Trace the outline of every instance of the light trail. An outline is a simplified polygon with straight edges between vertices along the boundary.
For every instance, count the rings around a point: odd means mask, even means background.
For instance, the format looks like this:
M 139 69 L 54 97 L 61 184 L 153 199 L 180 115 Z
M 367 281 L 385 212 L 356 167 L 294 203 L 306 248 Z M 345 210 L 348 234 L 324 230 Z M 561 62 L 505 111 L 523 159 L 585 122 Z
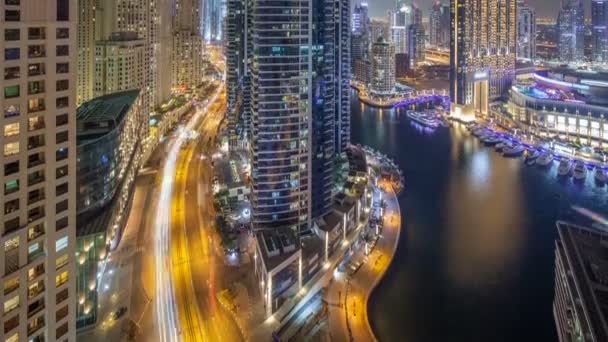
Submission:
M 155 271 L 156 320 L 159 333 L 159 341 L 164 342 L 176 342 L 181 340 L 179 336 L 181 331 L 177 315 L 175 292 L 172 277 L 172 267 L 170 257 L 170 220 L 173 189 L 176 171 L 178 154 L 187 137 L 187 132 L 193 130 L 202 116 L 206 112 L 209 105 L 215 102 L 224 85 L 223 81 L 205 107 L 198 109 L 186 125 L 186 129 L 180 133 L 172 144 L 163 167 L 161 188 L 155 222 Z

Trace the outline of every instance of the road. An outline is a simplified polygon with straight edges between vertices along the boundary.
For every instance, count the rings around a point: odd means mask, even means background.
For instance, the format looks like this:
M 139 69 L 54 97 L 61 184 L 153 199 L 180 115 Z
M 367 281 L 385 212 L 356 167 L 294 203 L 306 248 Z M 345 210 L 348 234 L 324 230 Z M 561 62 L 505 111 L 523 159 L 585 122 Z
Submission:
M 212 97 L 207 108 L 198 108 L 197 111 L 175 139 L 166 156 L 161 182 L 159 201 L 155 213 L 155 278 L 156 320 L 160 341 L 238 341 L 242 339 L 238 328 L 231 318 L 217 302 L 216 295 L 224 286 L 222 279 L 225 267 L 222 252 L 216 245 L 220 241 L 215 232 L 214 223 L 213 200 L 210 188 L 213 172 L 208 158 L 200 156 L 208 156 L 213 152 L 217 132 L 225 111 L 225 92 L 221 86 L 221 91 Z M 199 134 L 193 139 L 192 132 Z
M 380 281 L 390 264 L 398 243 L 401 226 L 401 220 L 399 204 L 396 196 L 391 187 L 385 184 L 383 196 L 386 203 L 386 208 L 383 220 L 383 230 L 376 246 L 368 256 L 364 255 L 363 249 L 359 249 L 350 259 L 354 262 L 360 260 L 364 263 L 352 277 L 342 273 L 337 274 L 327 290 L 325 299 L 328 304 L 329 340 L 334 341 L 374 341 L 375 337 L 369 325 L 367 314 L 367 303 L 371 289 Z

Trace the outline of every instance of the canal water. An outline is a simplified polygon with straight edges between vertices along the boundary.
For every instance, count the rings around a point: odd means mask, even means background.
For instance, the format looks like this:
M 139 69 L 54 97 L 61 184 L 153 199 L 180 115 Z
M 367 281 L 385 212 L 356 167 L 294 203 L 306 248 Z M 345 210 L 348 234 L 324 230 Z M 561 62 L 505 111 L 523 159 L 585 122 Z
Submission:
M 400 198 L 403 225 L 398 251 L 388 272 L 370 300 L 370 321 L 379 341 L 557 341 L 552 312 L 554 288 L 554 242 L 557 235 L 555 224 L 556 219 L 584 220 L 572 210 L 571 205 L 583 206 L 608 216 L 608 189 L 595 186 L 591 172 L 585 184 L 576 184 L 571 181 L 560 181 L 556 175 L 557 163 L 549 170 L 525 165 L 521 159 L 507 159 L 477 141 L 464 127 L 440 128 L 432 133 L 410 122 L 403 111 L 376 109 L 360 104 L 353 95 L 351 125 L 353 142 L 368 145 L 392 157 L 404 171 L 405 189 Z

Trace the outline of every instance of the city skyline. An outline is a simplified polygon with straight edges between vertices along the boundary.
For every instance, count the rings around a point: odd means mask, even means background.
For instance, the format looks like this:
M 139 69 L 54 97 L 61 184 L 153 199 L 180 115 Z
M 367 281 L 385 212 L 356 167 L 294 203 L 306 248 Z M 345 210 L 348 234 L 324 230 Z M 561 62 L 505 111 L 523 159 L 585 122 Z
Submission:
M 608 115 L 608 0 L 509 0 L 382 0 L 378 3 L 338 0 L 5 0 L 0 3 L 0 42 L 4 51 L 0 126 L 2 199 L 1 210 L 0 300 L 3 304 L 1 340 L 6 342 L 205 341 L 521 341 L 604 341 L 608 339 Z
M 554 1 L 544 0 L 526 0 L 529 5 L 536 10 L 538 17 L 556 18 L 559 11 L 559 0 Z M 393 7 L 395 2 L 394 0 L 381 0 L 371 1 L 353 0 L 353 6 L 358 3 L 362 2 L 366 2 L 370 4 L 370 17 L 383 19 L 386 18 L 387 11 Z M 436 0 L 407 0 L 406 3 L 414 3 L 418 4 L 425 14 L 426 18 Z M 591 4 L 592 0 L 586 0 L 584 1 L 586 15 L 590 18 Z M 442 3 L 450 3 L 446 0 L 443 0 Z

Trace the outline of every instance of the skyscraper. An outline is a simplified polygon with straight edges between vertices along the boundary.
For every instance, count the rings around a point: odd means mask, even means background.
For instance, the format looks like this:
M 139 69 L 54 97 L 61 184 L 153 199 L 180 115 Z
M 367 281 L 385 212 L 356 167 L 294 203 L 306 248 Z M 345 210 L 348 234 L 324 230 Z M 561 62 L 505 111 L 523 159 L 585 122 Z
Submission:
M 409 57 L 410 68 L 414 68 L 418 63 L 423 61 L 425 57 L 425 33 L 422 21 L 422 12 L 420 8 L 414 4 L 411 7 L 411 22 L 407 30 L 407 53 Z
M 249 101 L 250 95 L 249 90 L 245 87 L 249 84 L 250 74 L 250 67 L 249 63 L 251 51 L 250 35 L 251 27 L 249 0 L 228 0 L 226 15 L 226 87 L 227 93 L 226 110 L 228 117 L 228 128 L 230 132 L 232 147 L 236 143 L 238 138 L 247 136 L 250 127 L 249 116 L 245 117 L 245 113 L 249 111 L 250 102 Z
M 350 143 L 350 101 L 351 49 L 350 0 L 335 0 L 334 11 L 334 28 L 335 64 L 334 68 L 335 100 L 336 105 L 335 114 L 334 153 L 338 155 L 346 151 Z M 367 4 L 362 4 L 363 10 L 363 21 L 367 22 Z M 366 30 L 368 25 L 364 24 L 362 29 Z
M 1 1 L 4 59 L 3 96 L 0 100 L 4 113 L 0 120 L 3 130 L 2 146 L 3 183 L 2 206 L 2 245 L 4 249 L 0 262 L 0 279 L 4 288 L 2 296 L 4 307 L 0 341 L 75 341 L 75 264 L 74 260 L 76 236 L 76 130 L 77 8 L 77 0 L 47 0 L 43 1 Z
M 172 83 L 173 89 L 177 91 L 182 91 L 196 87 L 202 82 L 202 39 L 200 27 L 200 15 L 199 10 L 200 4 L 200 0 L 175 0 L 173 16 L 173 31 L 172 70 L 173 70 Z
M 441 1 L 437 0 L 431 8 L 429 26 L 430 30 L 429 35 L 430 45 L 438 48 L 445 49 L 449 48 L 450 36 L 450 9 L 449 5 L 441 3 Z
M 595 62 L 608 63 L 608 1 L 604 0 L 592 0 L 591 9 L 592 31 L 592 60 Z
M 535 10 L 529 6 L 527 4 L 524 0 L 518 0 L 517 9 L 517 49 L 516 54 L 518 58 L 529 60 L 534 60 L 536 56 L 536 17 Z
M 380 94 L 385 93 L 391 93 L 394 91 L 395 83 L 395 49 L 393 44 L 389 41 L 385 41 L 383 37 L 379 37 L 377 41 L 372 44 L 372 61 L 371 66 L 372 70 L 371 89 L 372 91 Z
M 412 23 L 412 7 L 408 6 L 403 3 L 398 2 L 396 6 L 401 6 L 390 12 L 389 17 L 391 28 L 391 39 L 396 53 L 407 53 L 408 49 L 408 31 L 409 27 Z M 372 43 L 376 43 L 378 41 L 373 39 Z
M 557 20 L 557 28 L 558 36 L 557 41 L 559 60 L 565 62 L 584 61 L 584 35 L 585 31 L 584 16 L 584 6 L 582 0 L 563 0 L 562 5 Z
M 352 30 L 353 34 L 365 34 L 368 30 L 369 23 L 368 10 L 368 4 L 365 2 L 361 2 L 363 3 L 358 4 L 353 8 L 352 19 Z
M 348 96 L 348 91 L 337 91 L 336 88 L 347 84 L 349 76 L 348 61 L 341 63 L 349 57 L 348 51 L 335 51 L 350 48 L 350 43 L 344 34 L 350 32 L 347 2 L 328 0 L 314 2 L 296 1 L 285 3 L 272 0 L 255 0 L 253 4 L 252 19 L 253 54 L 251 96 L 252 220 L 253 228 L 257 230 L 287 228 L 297 232 L 309 230 L 313 220 L 327 213 L 332 203 L 333 174 L 337 143 L 336 126 L 344 124 L 336 121 L 348 108 L 340 108 L 341 104 L 349 104 L 336 96 Z
M 224 10 L 228 5 L 228 1 L 216 0 L 204 0 L 203 5 L 203 34 L 205 42 L 210 42 L 221 41 L 223 38 L 223 23 L 225 15 Z
M 131 0 L 128 6 L 122 2 L 114 0 L 78 0 L 78 42 L 77 103 L 80 104 L 102 94 L 95 92 L 95 77 L 96 59 L 95 52 L 108 46 L 110 41 L 114 41 L 115 46 L 118 36 L 122 46 L 135 44 L 139 45 L 143 44 L 144 55 L 143 65 L 134 66 L 143 70 L 142 82 L 136 86 L 142 90 L 141 95 L 145 106 L 152 110 L 168 99 L 171 94 L 171 68 L 157 66 L 162 65 L 171 65 L 172 36 L 171 19 L 171 0 Z M 123 68 L 122 72 L 127 74 L 132 72 Z M 129 64 L 126 68 L 130 68 L 134 65 Z M 133 80 L 126 83 L 134 83 Z
M 451 22 L 450 71 L 450 84 L 451 110 L 452 114 L 464 118 L 470 118 L 475 113 L 486 114 L 491 100 L 499 97 L 508 90 L 514 77 L 516 52 L 516 0 L 488 0 L 482 3 L 475 0 L 451 0 Z

